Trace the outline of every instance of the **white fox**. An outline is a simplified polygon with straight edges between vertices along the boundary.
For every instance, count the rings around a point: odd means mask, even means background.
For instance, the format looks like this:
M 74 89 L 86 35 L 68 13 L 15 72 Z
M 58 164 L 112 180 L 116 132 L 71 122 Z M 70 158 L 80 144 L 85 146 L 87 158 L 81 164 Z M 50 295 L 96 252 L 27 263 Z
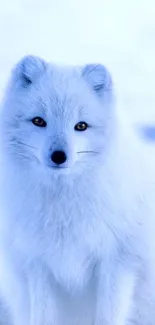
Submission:
M 107 69 L 101 65 L 88 65 L 84 67 L 62 67 L 51 64 L 36 56 L 26 56 L 15 67 L 1 105 L 0 118 L 0 151 L 1 155 L 0 204 L 1 213 L 0 222 L 0 290 L 3 304 L 8 308 L 9 316 L 3 323 L 17 325 L 155 325 L 155 254 L 153 216 L 155 211 L 151 199 L 153 189 L 147 180 L 145 159 L 138 141 L 120 113 L 116 110 L 112 79 Z

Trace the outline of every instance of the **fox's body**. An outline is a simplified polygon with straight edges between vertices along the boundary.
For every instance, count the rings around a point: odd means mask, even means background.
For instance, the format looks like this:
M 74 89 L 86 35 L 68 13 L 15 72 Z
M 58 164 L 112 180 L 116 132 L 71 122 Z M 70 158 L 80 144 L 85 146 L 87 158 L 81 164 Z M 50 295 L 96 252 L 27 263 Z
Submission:
M 151 223 L 153 211 L 149 194 L 149 185 L 145 176 L 145 162 L 141 160 L 141 151 L 134 137 L 115 113 L 111 78 L 103 66 L 88 66 L 82 69 L 61 68 L 50 65 L 37 58 L 27 57 L 16 66 L 2 105 L 1 122 L 1 186 L 0 262 L 0 284 L 2 299 L 8 308 L 13 325 L 125 325 L 129 324 L 144 325 L 155 325 L 155 291 L 153 287 L 155 283 L 153 237 L 154 231 Z M 35 117 L 42 117 L 42 127 L 33 123 Z M 86 126 L 85 130 L 79 131 L 77 126 L 80 121 Z M 128 176 L 132 165 L 132 177 Z

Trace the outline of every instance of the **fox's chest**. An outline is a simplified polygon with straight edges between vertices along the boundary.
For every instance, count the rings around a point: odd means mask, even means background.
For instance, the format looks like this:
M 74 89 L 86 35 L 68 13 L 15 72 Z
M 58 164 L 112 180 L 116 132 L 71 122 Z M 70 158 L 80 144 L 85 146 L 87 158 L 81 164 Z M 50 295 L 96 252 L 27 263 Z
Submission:
M 100 204 L 97 204 L 93 197 L 91 200 L 87 196 L 81 197 L 77 195 L 71 198 L 63 193 L 59 196 L 52 197 L 46 196 L 46 193 L 41 193 L 38 198 L 36 195 L 32 205 L 32 199 L 31 195 L 24 196 L 21 201 L 15 201 L 14 206 L 9 209 L 10 220 L 12 220 L 10 224 L 10 229 L 13 229 L 14 244 L 26 258 L 28 260 L 33 260 L 36 258 L 42 258 L 51 270 L 55 278 L 59 281 L 68 285 L 75 284 L 79 287 L 89 276 L 93 270 L 95 263 L 95 255 L 98 255 L 98 249 L 100 250 L 102 238 L 104 238 L 104 225 L 101 221 L 101 213 Z
M 53 243 L 50 253 L 47 258 L 47 262 L 50 266 L 52 272 L 56 280 L 61 283 L 66 287 L 82 287 L 88 280 L 92 273 L 95 266 L 95 260 L 93 252 L 87 246 L 84 241 L 77 241 L 76 243 L 72 241 L 69 242 L 67 238 L 63 243 L 62 247 L 58 247 Z
M 68 286 L 76 285 L 81 286 L 88 278 L 92 271 L 94 267 L 95 261 L 95 249 L 97 243 L 93 243 L 93 237 L 91 241 L 91 239 L 85 224 L 84 220 L 79 223 L 78 219 L 75 223 L 75 215 L 72 215 L 70 221 L 65 221 L 60 219 L 61 217 L 59 213 L 59 223 L 53 224 L 51 226 L 51 230 L 45 234 L 46 241 L 43 242 L 43 253 L 45 257 L 47 263 L 50 267 L 54 276 L 58 282 L 61 282 Z M 44 250 L 44 244 L 46 245 Z
M 98 216 L 94 216 L 93 208 L 87 215 L 87 211 L 78 210 L 77 214 L 77 210 L 72 206 L 69 211 L 67 207 L 65 211 L 62 209 L 58 211 L 53 220 L 51 227 L 51 234 L 44 236 L 49 239 L 49 245 L 46 245 L 51 249 L 48 249 L 46 254 L 47 260 L 51 268 L 55 278 L 60 282 L 62 282 L 69 286 L 75 285 L 80 286 L 90 277 L 95 267 L 96 261 L 96 254 L 98 257 L 98 250 L 100 250 L 101 242 L 101 232 L 98 231 L 98 225 L 97 220 L 93 220 Z M 102 227 L 100 225 L 100 230 Z

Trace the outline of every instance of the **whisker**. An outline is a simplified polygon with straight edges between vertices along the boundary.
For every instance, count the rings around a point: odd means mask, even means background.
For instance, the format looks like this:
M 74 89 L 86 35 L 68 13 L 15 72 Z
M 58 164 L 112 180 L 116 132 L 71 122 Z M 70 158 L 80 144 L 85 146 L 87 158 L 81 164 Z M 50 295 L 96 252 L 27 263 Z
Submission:
M 93 154 L 99 154 L 99 152 L 90 150 L 86 151 L 79 151 L 76 153 L 81 154 L 86 154 L 84 153 L 88 154 L 86 153 L 90 154 L 88 153 Z
M 38 149 L 36 148 L 35 147 L 25 143 L 21 141 L 17 141 L 17 144 L 20 144 L 33 149 Z

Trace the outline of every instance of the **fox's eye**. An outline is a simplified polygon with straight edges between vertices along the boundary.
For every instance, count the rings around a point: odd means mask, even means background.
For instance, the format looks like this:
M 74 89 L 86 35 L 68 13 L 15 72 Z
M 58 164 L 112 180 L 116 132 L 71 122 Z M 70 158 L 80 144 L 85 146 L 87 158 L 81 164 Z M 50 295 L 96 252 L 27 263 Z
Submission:
M 86 122 L 79 122 L 79 123 L 75 125 L 74 129 L 77 131 L 85 131 L 86 130 L 88 126 Z
M 37 126 L 40 127 L 46 127 L 47 123 L 40 117 L 36 117 L 32 119 L 32 123 Z

